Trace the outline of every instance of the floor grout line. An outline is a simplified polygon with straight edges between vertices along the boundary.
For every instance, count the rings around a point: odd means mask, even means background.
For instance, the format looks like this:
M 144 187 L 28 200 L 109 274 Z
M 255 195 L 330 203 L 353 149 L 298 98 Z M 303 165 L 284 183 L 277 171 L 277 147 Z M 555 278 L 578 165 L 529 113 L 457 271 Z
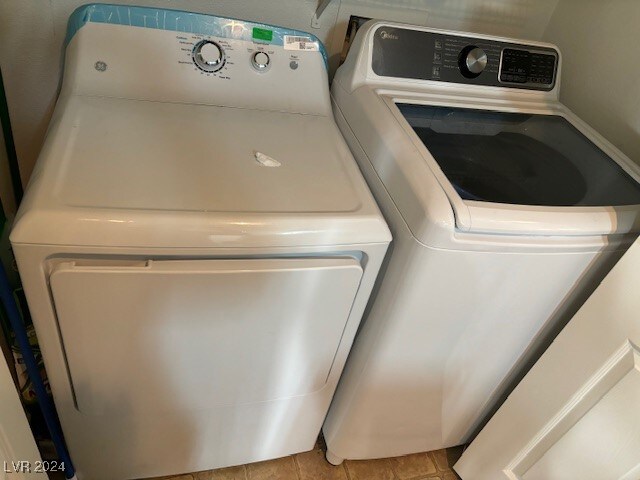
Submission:
M 298 479 L 298 480 L 302 480 L 301 470 L 300 465 L 298 460 L 298 456 L 297 454 L 293 456 L 294 466 L 295 464 L 296 475 Z
M 348 480 L 352 480 L 351 477 L 349 470 L 347 467 L 347 465 L 346 461 L 343 460 L 342 464 L 341 465 L 345 472 L 347 479 Z

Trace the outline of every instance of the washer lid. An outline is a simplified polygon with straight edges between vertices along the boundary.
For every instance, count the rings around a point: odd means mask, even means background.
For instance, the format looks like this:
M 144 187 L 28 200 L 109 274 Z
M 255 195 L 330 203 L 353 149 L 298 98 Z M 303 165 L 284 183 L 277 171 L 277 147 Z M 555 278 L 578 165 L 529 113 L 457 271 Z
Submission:
M 621 233 L 639 230 L 640 183 L 607 153 L 562 115 L 518 113 L 462 108 L 398 103 L 398 109 L 415 133 L 412 137 L 435 162 L 434 169 L 455 211 L 457 229 L 465 231 L 482 231 L 490 233 L 516 233 L 578 235 Z
M 463 200 L 520 205 L 553 206 L 615 206 L 640 204 L 640 184 L 564 118 L 557 115 L 537 115 L 434 106 L 400 104 L 399 108 Z
M 352 243 L 388 241 L 388 231 L 355 164 L 332 119 L 326 117 L 234 108 L 136 101 L 110 98 L 73 96 L 59 109 L 62 113 L 55 118 L 12 238 L 12 242 L 54 244 L 143 246 L 288 245 Z

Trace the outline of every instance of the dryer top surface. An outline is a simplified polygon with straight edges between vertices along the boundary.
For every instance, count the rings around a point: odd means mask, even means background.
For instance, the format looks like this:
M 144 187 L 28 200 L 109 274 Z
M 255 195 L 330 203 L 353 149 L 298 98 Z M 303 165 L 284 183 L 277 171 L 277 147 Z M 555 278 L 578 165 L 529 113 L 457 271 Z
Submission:
M 221 231 L 234 243 L 259 231 L 265 245 L 288 244 L 298 238 L 304 244 L 375 242 L 388 239 L 388 232 L 373 200 L 333 120 L 325 116 L 200 105 L 164 103 L 101 97 L 73 96 L 62 100 L 61 113 L 55 117 L 20 216 L 30 221 L 18 222 L 12 241 L 24 243 L 137 246 L 146 245 L 208 246 Z

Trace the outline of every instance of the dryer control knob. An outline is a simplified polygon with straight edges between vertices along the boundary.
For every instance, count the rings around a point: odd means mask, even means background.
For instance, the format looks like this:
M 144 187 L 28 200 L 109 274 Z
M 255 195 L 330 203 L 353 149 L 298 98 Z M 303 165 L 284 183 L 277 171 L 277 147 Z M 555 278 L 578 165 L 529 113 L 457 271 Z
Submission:
M 204 40 L 197 43 L 194 47 L 192 54 L 193 62 L 202 70 L 209 72 L 214 72 L 219 70 L 224 66 L 225 58 L 224 50 L 215 42 L 207 40 Z
M 461 52 L 459 58 L 459 65 L 461 73 L 467 78 L 477 78 L 485 69 L 488 62 L 488 58 L 486 53 L 482 48 L 471 45 L 464 48 Z
M 262 51 L 257 51 L 259 52 L 254 53 L 252 57 L 252 64 L 254 68 L 260 71 L 266 71 L 270 65 L 270 57 L 267 53 Z

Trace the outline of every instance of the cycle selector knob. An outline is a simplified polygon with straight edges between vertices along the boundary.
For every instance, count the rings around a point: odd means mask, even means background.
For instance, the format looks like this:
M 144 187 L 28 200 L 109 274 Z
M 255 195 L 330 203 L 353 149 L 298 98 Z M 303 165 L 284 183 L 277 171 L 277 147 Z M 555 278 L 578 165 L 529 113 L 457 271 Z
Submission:
M 258 51 L 253 54 L 252 59 L 252 63 L 253 67 L 259 71 L 266 71 L 270 67 L 271 61 L 270 57 L 267 53 L 262 51 Z
M 459 58 L 459 67 L 462 74 L 467 78 L 477 78 L 485 69 L 488 62 L 488 58 L 486 52 L 482 49 L 473 45 L 465 47 L 460 53 Z
M 197 67 L 206 72 L 215 72 L 221 69 L 224 65 L 226 59 L 224 51 L 218 43 L 208 40 L 204 40 L 197 43 L 194 47 L 192 54 L 193 60 Z

